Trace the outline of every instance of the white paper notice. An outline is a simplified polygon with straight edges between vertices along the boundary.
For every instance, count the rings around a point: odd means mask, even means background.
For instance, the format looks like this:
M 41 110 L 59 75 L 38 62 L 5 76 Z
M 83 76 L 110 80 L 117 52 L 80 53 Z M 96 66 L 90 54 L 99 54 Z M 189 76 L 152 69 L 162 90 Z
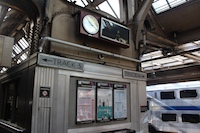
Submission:
M 78 87 L 77 94 L 77 122 L 90 121 L 96 120 L 95 119 L 95 88 L 91 86 L 92 87 L 85 86 L 84 88 L 83 84 L 81 87 Z
M 125 89 L 115 89 L 114 92 L 114 119 L 128 118 L 127 117 L 127 96 L 126 98 L 127 94 L 127 90 Z

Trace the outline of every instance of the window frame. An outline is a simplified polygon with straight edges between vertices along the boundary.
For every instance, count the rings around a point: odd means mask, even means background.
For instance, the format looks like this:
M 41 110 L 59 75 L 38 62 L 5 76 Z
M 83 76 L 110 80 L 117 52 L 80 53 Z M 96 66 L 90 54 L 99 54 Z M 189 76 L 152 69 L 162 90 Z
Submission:
M 198 114 L 181 114 L 182 123 L 183 122 L 187 122 L 191 123 L 200 123 L 200 115 Z M 194 116 L 198 116 L 198 117 L 198 122 L 197 121 L 195 122 L 194 121 Z M 191 119 L 184 120 L 184 118 L 189 118 Z M 185 115 L 184 117 L 183 119 L 183 115 Z M 192 121 L 188 121 L 188 120 L 192 120 Z M 186 117 L 186 115 L 187 115 L 187 116 Z M 192 116 L 192 119 L 191 118 Z
M 177 120 L 177 114 L 173 113 L 162 113 L 161 116 L 162 121 L 165 122 L 176 122 Z M 163 115 L 169 116 L 164 118 L 169 118 L 170 114 L 172 117 L 172 114 L 174 118 L 175 116 L 175 120 L 169 119 L 171 120 L 163 120 Z
M 17 123 L 18 107 L 19 91 L 19 79 L 15 79 L 14 81 L 7 82 L 2 84 L 1 86 L 3 89 L 4 96 L 3 99 L 3 106 L 2 119 L 6 121 L 8 121 L 12 123 Z M 10 114 L 8 114 L 7 107 L 8 107 L 7 102 L 8 104 L 8 97 L 11 97 L 9 96 L 13 97 L 12 101 L 11 102 L 12 106 L 11 104 L 10 111 L 9 109 Z M 13 90 L 12 95 L 9 95 L 9 91 L 12 91 L 8 89 L 12 89 L 12 84 L 13 86 Z
M 160 99 L 163 100 L 172 100 L 176 99 L 175 91 L 162 91 L 160 93 Z M 163 98 L 163 95 L 161 94 L 166 93 L 170 93 L 171 92 L 172 93 L 173 92 L 173 98 Z M 165 95 L 170 95 L 171 94 L 167 94 Z M 165 96 L 165 97 L 166 97 L 167 96 Z
M 198 91 L 195 89 L 189 89 L 187 90 L 186 89 L 182 90 L 179 91 L 180 100 L 181 99 L 194 99 L 198 98 Z M 196 96 L 195 97 L 193 96 L 184 96 L 184 97 L 181 95 L 186 95 L 181 93 L 182 91 L 184 93 L 185 90 L 185 92 L 186 93 L 188 91 L 188 93 L 192 93 L 190 92 L 189 91 L 195 91 L 196 92 Z

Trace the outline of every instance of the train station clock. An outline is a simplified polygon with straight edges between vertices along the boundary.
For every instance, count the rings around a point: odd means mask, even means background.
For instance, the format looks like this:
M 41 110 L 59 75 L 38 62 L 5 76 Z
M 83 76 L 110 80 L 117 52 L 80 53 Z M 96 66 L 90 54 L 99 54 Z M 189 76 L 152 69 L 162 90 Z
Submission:
M 82 20 L 83 26 L 83 27 L 87 33 L 92 34 L 96 34 L 99 30 L 99 22 L 98 21 L 94 16 L 90 15 L 87 15 L 83 17 L 83 22 Z

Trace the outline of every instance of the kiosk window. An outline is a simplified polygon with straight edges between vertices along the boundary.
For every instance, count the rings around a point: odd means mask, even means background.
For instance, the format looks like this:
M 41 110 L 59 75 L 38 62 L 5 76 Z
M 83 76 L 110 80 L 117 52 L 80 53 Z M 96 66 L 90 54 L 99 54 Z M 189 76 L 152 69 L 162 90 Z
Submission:
M 5 101 L 4 106 L 4 120 L 6 120 L 12 122 L 16 122 L 18 114 L 18 82 L 9 82 L 11 83 L 7 83 L 3 85 L 5 97 L 4 96 Z
M 162 121 L 176 121 L 176 114 L 166 114 L 168 113 L 164 114 L 163 112 L 162 117 Z
M 180 98 L 196 98 L 197 97 L 197 93 L 196 90 L 183 90 L 181 91 L 180 92 Z
M 175 99 L 174 91 L 170 91 L 168 92 L 162 92 L 160 93 L 161 97 L 161 99 Z
M 182 114 L 182 122 L 186 122 L 195 123 L 199 123 L 200 121 L 200 115 L 196 114 Z

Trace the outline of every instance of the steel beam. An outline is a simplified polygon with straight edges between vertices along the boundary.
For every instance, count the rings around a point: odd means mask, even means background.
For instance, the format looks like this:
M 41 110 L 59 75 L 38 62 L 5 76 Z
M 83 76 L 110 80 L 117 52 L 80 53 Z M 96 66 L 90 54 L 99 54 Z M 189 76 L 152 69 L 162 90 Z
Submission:
M 142 2 L 140 8 L 138 8 L 133 18 L 133 25 L 131 26 L 133 26 L 132 30 L 133 28 L 133 32 L 135 47 L 135 49 L 138 49 L 139 47 L 139 41 L 141 40 L 142 30 L 144 23 L 144 21 L 151 7 L 152 3 L 155 0 L 145 0 L 143 1 Z

